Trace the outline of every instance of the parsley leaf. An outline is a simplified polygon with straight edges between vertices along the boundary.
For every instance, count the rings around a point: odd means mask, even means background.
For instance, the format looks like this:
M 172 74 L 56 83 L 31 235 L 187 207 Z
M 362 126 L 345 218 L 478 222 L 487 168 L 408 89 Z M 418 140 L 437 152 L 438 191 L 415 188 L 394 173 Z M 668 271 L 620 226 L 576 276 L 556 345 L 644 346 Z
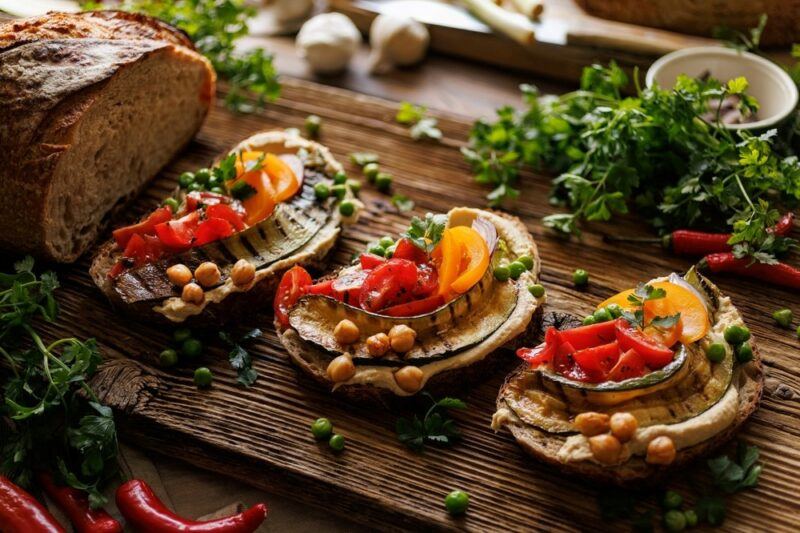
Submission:
M 427 213 L 424 219 L 417 217 L 413 217 L 408 230 L 401 235 L 407 238 L 417 247 L 429 253 L 434 249 L 440 240 L 447 224 L 447 216 L 443 214 L 437 214 Z
M 401 212 L 407 212 L 413 210 L 415 206 L 415 202 L 405 195 L 399 194 L 394 194 L 391 199 L 391 203 Z
M 429 139 L 438 140 L 442 138 L 442 132 L 438 128 L 438 121 L 434 118 L 427 116 L 427 108 L 424 106 L 419 106 L 405 101 L 400 104 L 400 107 L 396 114 L 395 119 L 398 123 L 409 125 L 411 126 L 409 133 L 414 140 Z
M 223 331 L 219 331 L 219 338 L 230 347 L 229 360 L 232 368 L 236 370 L 238 375 L 237 382 L 247 387 L 251 386 L 258 379 L 258 374 L 252 367 L 252 359 L 250 354 L 242 345 L 260 337 L 262 333 L 260 329 L 255 328 L 235 338 L 227 332 Z
M 399 123 L 404 124 L 414 124 L 420 121 L 425 115 L 428 109 L 424 106 L 419 106 L 406 101 L 402 101 L 394 119 Z
M 239 181 L 234 183 L 232 187 L 231 186 L 229 190 L 232 197 L 240 201 L 243 201 L 253 196 L 257 193 L 256 189 L 248 183 L 244 181 Z
M 430 407 L 422 418 L 415 414 L 412 418 L 399 417 L 396 423 L 396 431 L 398 440 L 416 452 L 422 452 L 426 443 L 434 443 L 442 445 L 450 445 L 462 437 L 454 420 L 448 417 L 447 409 L 454 409 L 462 410 L 467 408 L 467 404 L 461 400 L 454 398 L 443 398 L 437 402 L 429 393 L 423 394 L 432 402 Z

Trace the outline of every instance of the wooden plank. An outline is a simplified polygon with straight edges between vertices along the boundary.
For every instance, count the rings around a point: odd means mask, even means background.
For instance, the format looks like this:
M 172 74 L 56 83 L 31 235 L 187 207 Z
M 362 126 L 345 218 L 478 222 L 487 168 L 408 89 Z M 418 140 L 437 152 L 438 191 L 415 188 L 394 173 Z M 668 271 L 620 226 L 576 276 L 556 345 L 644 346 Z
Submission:
M 199 362 L 166 371 L 155 366 L 158 352 L 168 343 L 170 331 L 116 316 L 87 276 L 88 258 L 60 269 L 62 316 L 57 325 L 44 325 L 51 335 L 95 336 L 109 360 L 94 383 L 104 399 L 117 409 L 122 438 L 137 445 L 293 498 L 376 528 L 391 530 L 602 530 L 595 502 L 597 488 L 559 473 L 525 456 L 506 433 L 494 434 L 489 427 L 496 393 L 505 373 L 516 364 L 510 355 L 503 370 L 464 396 L 471 408 L 456 415 L 465 440 L 451 449 L 431 448 L 420 456 L 399 445 L 393 428 L 396 417 L 409 411 L 354 406 L 333 397 L 296 372 L 275 337 L 268 302 L 242 326 L 260 326 L 266 333 L 252 349 L 260 378 L 251 389 L 238 388 L 222 347 L 212 341 L 216 332 L 208 332 L 209 349 Z M 159 176 L 135 204 L 130 219 L 155 206 L 183 171 L 202 166 L 242 138 L 262 129 L 299 127 L 310 112 L 323 117 L 322 140 L 355 176 L 358 172 L 345 157 L 356 149 L 379 152 L 382 166 L 396 176 L 396 190 L 415 199 L 417 214 L 430 210 L 445 211 L 455 205 L 483 206 L 486 190 L 473 183 L 468 167 L 457 150 L 467 136 L 471 119 L 437 112 L 444 135 L 443 143 L 414 143 L 403 126 L 393 123 L 396 103 L 286 78 L 282 98 L 259 115 L 241 116 L 215 108 L 195 141 Z M 758 488 L 730 498 L 728 530 L 796 530 L 800 524 L 795 497 L 796 473 L 800 466 L 800 372 L 796 365 L 797 339 L 772 325 L 770 315 L 774 307 L 787 305 L 800 314 L 800 297 L 755 282 L 722 277 L 717 282 L 734 297 L 759 343 L 770 376 L 764 402 L 744 432 L 744 438 L 761 446 L 766 467 Z M 642 225 L 633 218 L 587 228 L 581 240 L 565 240 L 546 231 L 538 219 L 555 210 L 547 201 L 549 177 L 526 174 L 521 181 L 522 197 L 512 210 L 525 221 L 540 246 L 550 309 L 585 314 L 599 301 L 639 280 L 688 268 L 689 261 L 661 254 L 660 249 L 629 245 L 610 250 L 602 243 L 601 231 L 643 235 Z M 384 197 L 365 185 L 362 196 L 368 208 L 361 223 L 346 230 L 332 260 L 341 265 L 373 238 L 404 229 L 410 216 L 393 212 Z M 338 456 L 311 438 L 308 424 L 319 415 L 331 418 L 348 443 L 346 451 Z M 467 516 L 453 520 L 444 511 L 442 498 L 455 487 L 471 493 L 471 507 Z M 193 368 L 202 364 L 210 367 L 216 376 L 212 389 L 199 391 L 192 384 Z M 569 274 L 578 266 L 589 270 L 592 282 L 584 292 L 573 289 Z M 683 490 L 693 481 L 680 476 L 674 485 Z

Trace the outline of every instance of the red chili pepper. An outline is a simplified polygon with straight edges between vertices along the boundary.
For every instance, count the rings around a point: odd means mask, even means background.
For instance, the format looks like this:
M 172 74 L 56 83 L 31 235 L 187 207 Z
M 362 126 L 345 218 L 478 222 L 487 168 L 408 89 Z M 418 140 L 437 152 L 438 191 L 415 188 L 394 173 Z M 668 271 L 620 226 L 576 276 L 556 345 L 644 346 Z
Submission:
M 701 268 L 706 267 L 713 272 L 717 273 L 722 272 L 734 273 L 786 287 L 800 289 L 800 270 L 784 263 L 768 264 L 755 262 L 751 264 L 750 258 L 737 258 L 730 252 L 707 255 L 699 264 Z
M 795 216 L 793 212 L 788 212 L 782 217 L 774 227 L 768 229 L 767 231 L 775 234 L 781 236 L 785 236 L 789 234 L 793 227 L 794 220 Z
M 67 486 L 56 486 L 50 473 L 40 472 L 36 475 L 40 485 L 47 494 L 69 518 L 75 529 L 76 533 L 122 533 L 122 525 L 103 509 L 91 509 L 86 492 Z
M 267 516 L 267 506 L 261 502 L 241 513 L 223 518 L 201 522 L 184 519 L 166 508 L 144 481 L 135 479 L 121 485 L 116 492 L 116 504 L 128 523 L 137 531 L 152 533 L 251 533 L 257 529 Z
M 0 475 L 0 531 L 7 533 L 65 533 L 65 530 L 45 508 L 28 493 L 13 483 L 6 477 Z

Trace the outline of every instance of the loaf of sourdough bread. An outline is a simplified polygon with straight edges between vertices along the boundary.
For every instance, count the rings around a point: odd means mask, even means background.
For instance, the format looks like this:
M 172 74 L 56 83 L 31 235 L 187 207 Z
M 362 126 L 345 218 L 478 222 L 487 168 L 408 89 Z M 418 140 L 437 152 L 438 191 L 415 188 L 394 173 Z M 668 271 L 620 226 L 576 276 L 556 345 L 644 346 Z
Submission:
M 55 13 L 0 25 L 0 215 L 0 248 L 15 253 L 30 253 L 49 260 L 71 262 L 81 255 L 97 236 L 110 212 L 133 197 L 198 131 L 210 107 L 214 95 L 216 76 L 209 62 L 194 50 L 192 43 L 181 31 L 150 17 L 113 11 L 71 14 Z

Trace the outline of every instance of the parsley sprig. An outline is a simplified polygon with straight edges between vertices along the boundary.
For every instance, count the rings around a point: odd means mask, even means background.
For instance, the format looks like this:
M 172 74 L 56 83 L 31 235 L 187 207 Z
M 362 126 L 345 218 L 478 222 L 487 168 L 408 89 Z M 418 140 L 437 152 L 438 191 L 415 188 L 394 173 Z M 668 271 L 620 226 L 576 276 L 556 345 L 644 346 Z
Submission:
M 460 439 L 461 435 L 455 421 L 448 416 L 448 409 L 464 410 L 468 405 L 460 399 L 447 397 L 436 401 L 428 392 L 423 395 L 428 398 L 432 404 L 421 419 L 416 413 L 412 418 L 399 418 L 396 423 L 396 431 L 399 440 L 411 449 L 417 452 L 423 452 L 426 443 L 433 443 L 447 446 Z
M 634 292 L 628 295 L 627 300 L 634 306 L 630 309 L 622 310 L 621 316 L 633 326 L 642 330 L 648 327 L 653 327 L 657 329 L 668 329 L 674 327 L 680 319 L 681 314 L 677 313 L 673 315 L 665 316 L 655 316 L 648 323 L 645 318 L 644 307 L 646 302 L 666 298 L 666 289 L 653 287 L 652 285 L 639 283 Z
M 252 367 L 252 358 L 249 352 L 242 346 L 260 337 L 262 334 L 261 329 L 255 328 L 236 338 L 226 331 L 220 331 L 219 336 L 222 341 L 229 346 L 230 350 L 229 355 L 229 361 L 233 369 L 237 371 L 237 382 L 247 387 L 251 386 L 258 379 L 258 374 Z
M 101 404 L 88 382 L 102 360 L 94 339 L 83 341 L 73 337 L 58 339 L 47 344 L 37 328 L 37 321 L 54 322 L 59 314 L 54 294 L 59 282 L 53 273 L 34 274 L 34 261 L 28 257 L 14 264 L 14 273 L 0 273 L 0 364 L 7 370 L 2 381 L 3 404 L 0 408 L 0 472 L 22 486 L 31 486 L 33 470 L 45 468 L 57 473 L 70 486 L 87 491 L 91 505 L 96 507 L 106 503 L 101 491 L 106 482 L 117 473 L 117 435 L 112 410 Z
M 442 132 L 438 127 L 438 123 L 437 119 L 427 116 L 427 107 L 417 105 L 404 101 L 400 105 L 395 117 L 395 119 L 398 123 L 411 126 L 409 132 L 411 136 L 414 140 L 430 139 L 439 140 L 442 138 Z
M 432 252 L 441 239 L 448 221 L 447 216 L 443 214 L 437 214 L 427 213 L 424 219 L 414 216 L 408 229 L 402 236 L 409 239 L 414 245 L 428 253 Z

